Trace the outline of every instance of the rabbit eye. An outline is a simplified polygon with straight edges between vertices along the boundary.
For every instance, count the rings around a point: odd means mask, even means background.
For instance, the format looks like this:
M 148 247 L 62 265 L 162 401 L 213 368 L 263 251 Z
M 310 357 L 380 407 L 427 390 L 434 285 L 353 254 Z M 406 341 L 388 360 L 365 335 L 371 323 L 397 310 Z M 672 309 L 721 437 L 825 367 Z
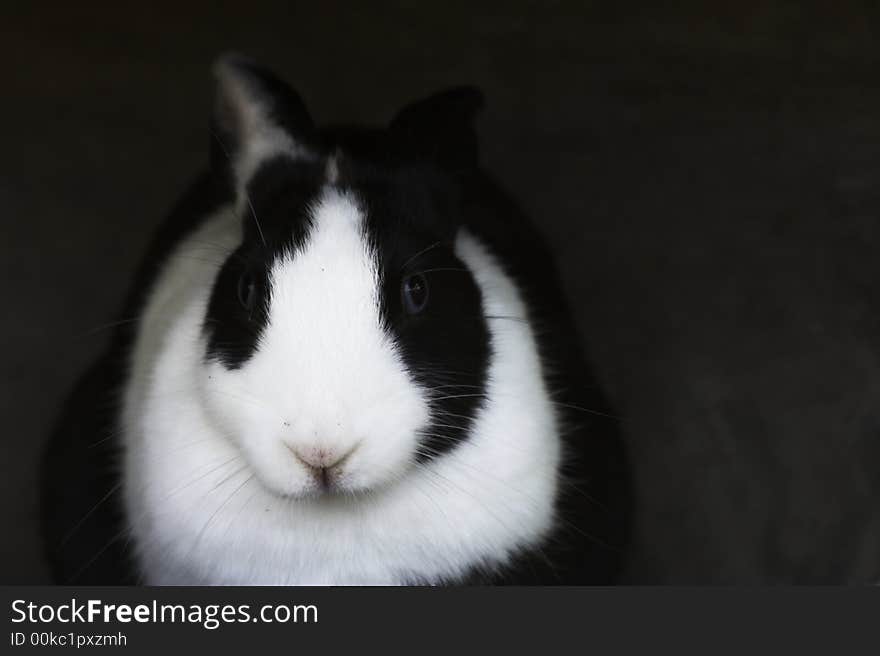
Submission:
M 246 272 L 239 278 L 237 289 L 238 299 L 244 309 L 249 311 L 253 310 L 256 299 L 256 283 L 254 277 L 250 273 Z
M 404 308 L 409 314 L 414 315 L 423 311 L 427 305 L 428 297 L 428 288 L 427 281 L 423 275 L 418 274 L 406 277 L 403 281 L 401 290 Z

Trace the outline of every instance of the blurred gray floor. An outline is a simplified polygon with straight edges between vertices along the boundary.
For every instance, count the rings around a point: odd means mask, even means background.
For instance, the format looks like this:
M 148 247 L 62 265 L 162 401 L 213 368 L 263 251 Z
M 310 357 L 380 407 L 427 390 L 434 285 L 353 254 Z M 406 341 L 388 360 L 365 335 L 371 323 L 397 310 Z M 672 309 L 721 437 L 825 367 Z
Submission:
M 852 1 L 812 14 L 782 1 L 763 11 L 747 3 L 686 3 L 673 16 L 657 10 L 611 13 L 585 9 L 581 2 L 505 3 L 499 13 L 479 12 L 473 3 L 417 3 L 372 2 L 342 13 L 320 3 L 263 5 L 178 3 L 163 10 L 140 4 L 114 13 L 60 2 L 49 12 L 28 8 L 0 16 L 0 268 L 2 362 L 0 460 L 0 582 L 39 582 L 46 579 L 36 532 L 36 471 L 39 453 L 54 414 L 73 381 L 103 345 L 136 261 L 158 221 L 206 158 L 211 59 L 232 47 L 272 65 L 299 88 L 319 120 L 385 121 L 397 105 L 446 85 L 468 81 L 483 86 L 490 102 L 480 124 L 486 163 L 538 221 L 555 250 L 589 350 L 617 405 L 636 461 L 640 517 L 633 580 L 657 582 L 859 581 L 880 576 L 880 90 L 878 86 L 877 11 Z

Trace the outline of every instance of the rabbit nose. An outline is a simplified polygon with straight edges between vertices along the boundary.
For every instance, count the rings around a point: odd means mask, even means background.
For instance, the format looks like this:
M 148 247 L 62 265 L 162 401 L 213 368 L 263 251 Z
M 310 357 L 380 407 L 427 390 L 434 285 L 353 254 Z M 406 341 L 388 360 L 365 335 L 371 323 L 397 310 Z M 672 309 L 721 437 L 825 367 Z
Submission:
M 302 464 L 311 469 L 318 470 L 329 469 L 341 463 L 349 454 L 338 455 L 338 452 L 328 449 L 301 449 L 291 448 L 292 453 Z
M 299 462 L 304 465 L 321 487 L 330 488 L 340 473 L 339 467 L 355 450 L 357 445 L 341 455 L 339 450 L 323 448 L 314 448 L 310 449 L 296 448 L 288 445 L 288 448 Z

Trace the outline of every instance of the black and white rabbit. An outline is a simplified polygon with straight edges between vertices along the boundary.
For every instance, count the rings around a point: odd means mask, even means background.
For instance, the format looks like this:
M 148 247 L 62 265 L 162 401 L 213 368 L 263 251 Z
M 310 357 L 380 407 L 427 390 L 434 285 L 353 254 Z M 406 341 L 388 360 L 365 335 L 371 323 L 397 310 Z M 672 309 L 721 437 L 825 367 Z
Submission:
M 386 128 L 316 128 L 297 94 L 271 73 L 238 56 L 218 60 L 211 171 L 197 182 L 173 211 L 142 267 L 109 352 L 80 382 L 60 419 L 46 456 L 43 518 L 54 574 L 60 582 L 176 584 L 337 584 L 608 583 L 616 580 L 628 540 L 629 470 L 615 421 L 585 364 L 550 259 L 533 227 L 479 168 L 472 119 L 483 103 L 478 90 L 453 89 L 404 108 Z

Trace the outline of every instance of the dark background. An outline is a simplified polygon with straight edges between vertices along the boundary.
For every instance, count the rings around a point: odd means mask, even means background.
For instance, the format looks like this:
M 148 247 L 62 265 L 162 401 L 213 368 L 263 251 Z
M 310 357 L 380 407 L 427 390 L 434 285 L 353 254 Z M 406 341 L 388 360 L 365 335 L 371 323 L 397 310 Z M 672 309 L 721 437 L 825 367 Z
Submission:
M 4 352 L 0 382 L 0 582 L 43 582 L 46 576 L 37 535 L 36 478 L 39 454 L 55 413 L 73 382 L 104 345 L 135 265 L 157 223 L 207 158 L 211 60 L 224 49 L 241 49 L 276 69 L 299 89 L 319 121 L 385 121 L 399 105 L 449 84 L 468 82 L 483 86 L 490 103 L 479 124 L 485 162 L 538 223 L 554 249 L 589 352 L 615 403 L 635 460 L 640 515 L 631 579 L 644 582 L 854 582 L 880 578 L 880 80 L 880 12 L 868 2 L 838 2 L 819 9 L 793 2 L 742 2 L 680 3 L 673 9 L 647 9 L 616 2 L 612 11 L 590 2 L 505 2 L 492 12 L 473 2 L 413 3 L 396 2 L 328 3 L 179 3 L 158 7 L 64 3 L 4 11 L 0 19 L 0 339 Z

